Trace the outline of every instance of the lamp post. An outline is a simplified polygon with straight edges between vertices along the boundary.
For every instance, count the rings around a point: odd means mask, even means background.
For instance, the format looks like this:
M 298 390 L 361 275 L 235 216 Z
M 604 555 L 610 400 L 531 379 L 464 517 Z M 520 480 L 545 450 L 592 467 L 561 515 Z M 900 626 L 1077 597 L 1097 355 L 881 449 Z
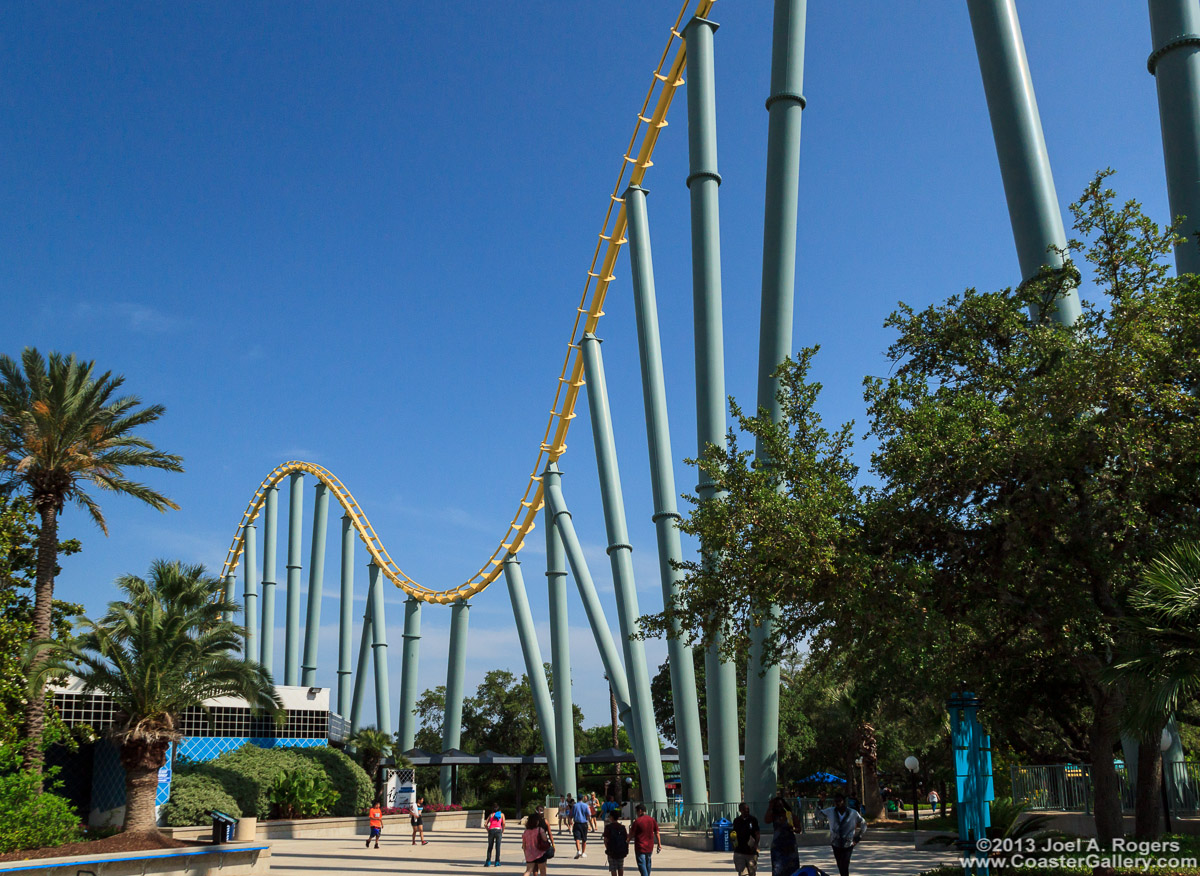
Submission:
M 860 775 L 860 782 L 858 786 L 858 791 L 857 795 L 860 800 L 863 794 L 863 786 L 865 783 L 864 761 L 862 757 L 857 757 L 854 764 L 858 767 Z
M 1168 835 L 1172 832 L 1172 826 L 1166 773 L 1167 767 L 1164 754 L 1172 747 L 1173 738 L 1169 728 L 1163 728 L 1160 739 L 1160 758 L 1162 775 L 1160 783 L 1165 824 L 1165 830 Z
M 913 794 L 914 814 L 914 837 L 919 825 L 919 803 L 917 781 L 917 772 L 919 769 L 919 760 L 914 756 L 910 755 L 905 759 L 904 764 L 910 773 Z

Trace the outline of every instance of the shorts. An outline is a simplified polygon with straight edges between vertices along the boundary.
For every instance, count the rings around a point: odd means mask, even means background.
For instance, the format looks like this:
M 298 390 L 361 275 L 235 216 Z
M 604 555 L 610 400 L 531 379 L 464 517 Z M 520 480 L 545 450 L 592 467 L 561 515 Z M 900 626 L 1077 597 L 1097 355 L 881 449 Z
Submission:
M 573 828 L 573 833 L 574 839 L 581 842 L 587 841 L 588 825 L 586 822 L 575 822 Z
M 412 827 L 416 827 L 423 826 L 423 821 L 421 817 L 414 818 L 410 818 Z
M 382 831 L 382 827 L 372 826 L 370 828 L 370 839 L 375 839 L 380 836 Z
M 625 857 L 617 857 L 607 856 L 607 862 L 610 869 L 624 868 Z
M 745 854 L 734 852 L 733 856 L 733 860 L 736 870 L 739 874 L 745 871 L 751 876 L 755 876 L 757 872 L 757 855 L 751 854 Z

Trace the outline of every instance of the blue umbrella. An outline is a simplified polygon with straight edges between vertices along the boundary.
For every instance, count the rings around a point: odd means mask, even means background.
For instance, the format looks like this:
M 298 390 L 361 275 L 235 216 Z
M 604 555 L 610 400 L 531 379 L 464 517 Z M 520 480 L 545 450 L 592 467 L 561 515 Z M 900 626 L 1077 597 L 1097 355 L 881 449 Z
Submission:
M 796 784 L 846 784 L 847 780 L 827 772 L 817 772 L 802 779 L 796 780 Z

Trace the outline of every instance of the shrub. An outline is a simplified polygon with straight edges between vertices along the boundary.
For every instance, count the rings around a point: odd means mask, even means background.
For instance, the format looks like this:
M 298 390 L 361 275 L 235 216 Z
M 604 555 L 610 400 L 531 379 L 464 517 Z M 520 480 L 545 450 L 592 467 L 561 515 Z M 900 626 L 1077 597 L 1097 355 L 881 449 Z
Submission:
M 423 795 L 417 796 L 424 796 L 426 803 L 431 807 L 435 805 L 441 805 L 445 803 L 445 799 L 441 790 L 440 784 L 431 784 L 425 791 Z M 430 811 L 437 811 L 432 809 Z
M 62 797 L 42 789 L 42 778 L 23 769 L 0 776 L 0 853 L 28 849 L 56 846 L 77 840 L 80 835 L 80 821 L 69 801 Z
M 314 766 L 309 765 L 304 769 L 291 771 L 279 777 L 272 788 L 271 798 L 280 817 L 287 818 L 311 817 L 327 813 L 337 800 L 338 795 L 325 773 Z
M 181 827 L 208 823 L 210 811 L 215 810 L 239 817 L 243 814 L 239 804 L 225 789 L 219 779 L 207 774 L 190 774 L 175 775 L 172 780 L 170 799 L 164 809 L 165 822 L 168 826 Z
M 293 748 L 294 753 L 319 765 L 327 776 L 338 796 L 329 812 L 331 816 L 343 817 L 359 815 L 368 808 L 374 797 L 374 787 L 364 770 L 351 758 L 343 752 L 331 747 Z
M 328 783 L 332 793 L 323 797 L 322 809 L 306 812 L 311 815 L 353 816 L 364 812 L 373 797 L 373 787 L 363 770 L 343 753 L 327 747 L 266 749 L 248 744 L 234 751 L 227 752 L 208 762 L 183 762 L 177 765 L 176 775 L 192 775 L 209 777 L 217 782 L 237 803 L 242 813 L 264 819 L 271 817 L 277 796 L 276 789 L 287 776 L 298 773 L 311 776 L 314 783 Z

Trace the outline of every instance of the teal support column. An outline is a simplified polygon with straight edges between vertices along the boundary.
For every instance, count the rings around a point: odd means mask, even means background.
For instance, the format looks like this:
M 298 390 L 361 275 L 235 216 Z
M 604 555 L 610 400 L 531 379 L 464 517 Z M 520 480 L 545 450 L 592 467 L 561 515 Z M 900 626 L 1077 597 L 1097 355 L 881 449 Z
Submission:
M 224 579 L 224 599 L 226 603 L 236 603 L 236 579 L 235 575 L 231 574 Z
M 350 517 L 347 513 L 342 519 L 339 622 L 339 647 L 337 703 L 338 715 L 346 716 L 351 702 L 351 676 L 353 609 L 353 571 L 355 548 L 355 535 Z
M 634 638 L 641 628 L 638 620 L 640 613 L 616 450 L 600 340 L 593 333 L 584 334 L 581 346 L 584 362 L 589 412 L 596 454 L 602 504 L 608 543 L 607 550 L 612 570 L 623 656 L 628 678 L 632 717 L 642 749 L 642 796 L 656 809 L 667 805 L 658 733 L 654 718 L 644 643 L 640 638 Z
M 1200 6 L 1193 0 L 1148 0 L 1153 50 L 1146 65 L 1156 81 L 1169 202 L 1172 218 L 1186 217 L 1180 231 L 1188 240 L 1175 248 L 1177 273 L 1200 273 Z
M 261 615 L 260 662 L 269 675 L 273 673 L 275 611 L 277 583 L 278 491 L 278 486 L 272 486 L 266 491 L 264 511 L 264 544 Z
M 318 482 L 315 493 L 313 526 L 310 553 L 310 568 L 301 685 L 312 686 L 316 684 L 316 678 L 324 568 L 326 549 L 329 500 L 327 487 L 324 483 Z
M 464 690 L 467 635 L 470 603 L 464 599 L 452 603 L 448 656 L 446 691 L 444 706 L 443 735 L 443 750 L 459 747 L 461 740 L 461 727 Z M 448 803 L 453 803 L 453 767 L 443 766 L 440 772 L 440 784 L 444 799 Z
M 415 746 L 416 718 L 415 713 L 417 695 L 420 634 L 421 602 L 410 596 L 405 602 L 405 617 L 404 624 L 398 741 L 402 752 L 407 751 Z
M 618 714 L 632 741 L 644 788 L 650 788 L 650 777 L 637 724 L 634 719 L 626 673 L 614 641 L 568 509 L 561 490 L 561 472 L 552 461 L 542 473 L 545 502 L 562 542 L 570 569 L 576 582 L 602 663 L 618 705 Z
M 1014 0 L 967 0 L 968 7 L 1022 278 L 1033 278 L 1043 266 L 1061 267 L 1064 259 L 1050 247 L 1066 250 L 1066 237 Z M 1080 313 L 1078 294 L 1073 290 L 1057 302 L 1053 319 L 1063 325 L 1071 325 Z
M 566 583 L 567 565 L 561 536 L 554 522 L 548 502 L 544 507 L 544 521 L 546 536 L 548 602 L 550 626 L 555 738 L 559 771 L 556 787 L 560 797 L 577 792 L 577 770 L 575 761 L 573 700 L 572 691 Z
M 284 685 L 295 685 L 299 684 L 299 615 L 301 584 L 302 515 L 303 511 L 303 473 L 295 472 L 290 475 L 287 572 Z
M 352 734 L 362 727 L 362 716 L 366 691 L 366 677 L 369 665 L 369 657 L 372 638 L 373 614 L 373 606 L 370 592 L 368 591 L 357 660 L 354 677 L 352 700 L 350 714 L 350 730 Z
M 805 102 L 802 95 L 806 15 L 806 0 L 776 0 L 774 10 L 771 87 L 766 103 L 769 119 L 764 226 L 757 407 L 767 410 L 772 421 L 778 422 L 782 414 L 776 396 L 780 386 L 772 374 L 791 352 L 795 279 L 801 119 Z M 770 639 L 780 609 L 773 604 L 758 606 L 763 618 L 751 629 L 751 645 L 747 670 L 745 796 L 757 812 L 774 794 L 778 782 L 779 665 L 764 661 L 764 643 Z M 770 464 L 761 442 L 756 442 L 755 455 L 760 464 Z
M 503 568 L 523 657 L 534 700 L 535 712 L 553 786 L 557 789 L 562 787 L 558 770 L 558 757 L 552 700 L 547 682 L 539 644 L 533 622 L 519 560 L 510 552 L 505 558 Z
M 376 699 L 377 721 L 378 729 L 388 736 L 392 734 L 389 682 L 387 656 L 388 652 L 383 582 L 379 567 L 372 561 L 369 565 L 369 597 L 371 609 L 372 649 Z
M 717 24 L 697 17 L 685 26 L 689 149 L 689 175 L 686 182 L 690 191 L 698 437 L 698 456 L 703 456 L 710 445 L 725 447 L 726 427 L 718 190 L 721 179 L 717 169 L 715 89 L 713 37 Z M 737 718 L 736 675 L 733 663 L 720 658 L 720 638 L 710 645 L 705 655 L 707 716 L 710 763 L 710 800 L 719 804 L 741 800 Z M 701 471 L 697 492 L 701 502 L 713 499 L 717 491 L 709 476 Z
M 646 203 L 647 190 L 631 185 L 623 195 L 628 223 L 628 237 L 650 462 L 651 481 L 663 602 L 666 607 L 673 603 L 682 574 L 675 565 L 683 561 L 670 434 Z M 677 620 L 673 625 L 667 641 L 677 745 L 679 750 L 680 776 L 687 803 L 705 803 L 708 799 L 692 650 L 680 635 L 680 626 Z
M 257 624 L 258 618 L 258 604 L 256 527 L 248 524 L 243 531 L 244 546 L 243 563 L 244 591 L 243 595 L 245 635 L 245 645 L 244 656 L 247 661 L 254 661 L 259 651 Z

